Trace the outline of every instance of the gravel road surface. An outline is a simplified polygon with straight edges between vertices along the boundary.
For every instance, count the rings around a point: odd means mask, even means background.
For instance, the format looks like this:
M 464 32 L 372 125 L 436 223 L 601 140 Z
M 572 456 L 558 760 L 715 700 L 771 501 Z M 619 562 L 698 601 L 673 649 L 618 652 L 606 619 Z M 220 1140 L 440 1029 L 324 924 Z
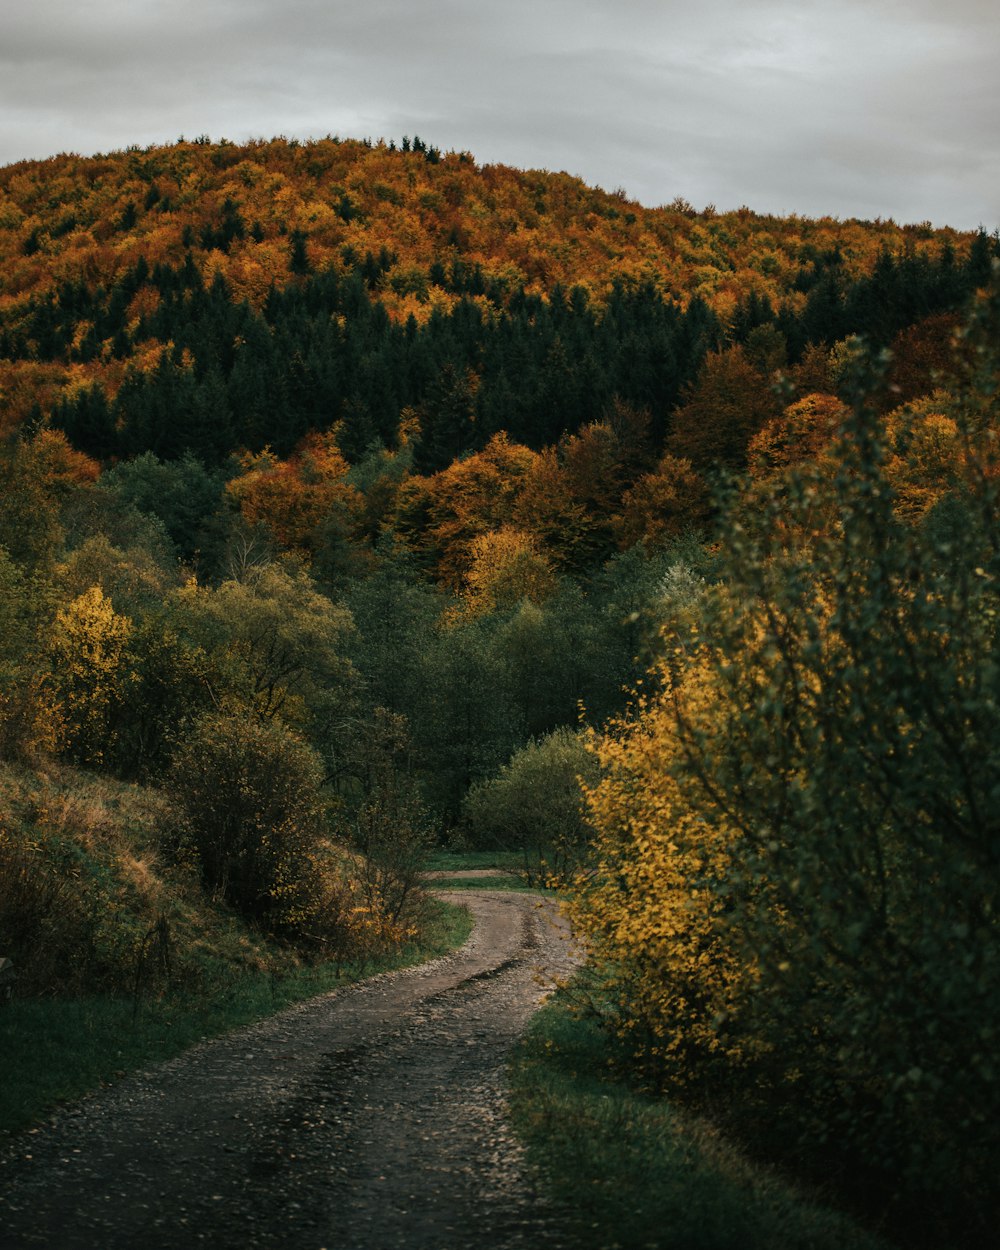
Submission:
M 543 1200 L 504 1115 L 504 1067 L 508 1050 L 556 977 L 569 972 L 576 960 L 567 929 L 552 906 L 529 894 L 465 891 L 440 896 L 471 907 L 477 924 L 467 944 L 453 955 L 322 997 L 214 1041 L 85 1100 L 30 1135 L 19 1135 L 0 1158 L 0 1248 L 45 1247 L 61 1250 L 227 1250 L 280 1247 L 284 1250 L 505 1250 L 517 1247 L 563 1247 L 560 1214 Z

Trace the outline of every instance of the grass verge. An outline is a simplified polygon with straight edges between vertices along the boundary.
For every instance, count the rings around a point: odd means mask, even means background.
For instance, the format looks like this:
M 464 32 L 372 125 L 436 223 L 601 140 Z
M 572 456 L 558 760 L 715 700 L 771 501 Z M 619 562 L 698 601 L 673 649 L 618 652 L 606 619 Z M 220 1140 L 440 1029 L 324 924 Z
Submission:
M 171 1057 L 193 1044 L 274 1013 L 294 1003 L 381 972 L 406 967 L 442 955 L 464 943 L 473 925 L 467 909 L 428 899 L 426 920 L 420 938 L 385 957 L 356 964 L 319 963 L 292 969 L 279 976 L 259 969 L 234 975 L 230 967 L 220 968 L 213 992 L 168 994 L 136 1004 L 128 998 L 93 997 L 77 999 L 17 999 L 0 1006 L 0 1052 L 4 1057 L 4 1072 L 0 1087 L 0 1131 L 9 1132 L 30 1125 L 51 1110 L 125 1074 Z
M 455 872 L 456 876 L 471 870 L 504 869 L 517 872 L 524 867 L 524 854 L 520 851 L 495 850 L 491 851 L 470 850 L 466 851 L 444 850 L 437 850 L 430 855 L 425 865 L 427 871 Z
M 608 1074 L 613 1057 L 608 1039 L 595 1022 L 576 1016 L 558 994 L 536 1017 L 511 1061 L 512 1108 L 516 1127 L 551 1194 L 572 1224 L 572 1244 L 580 1250 L 887 1250 L 885 1244 L 840 1213 L 809 1200 L 783 1180 L 752 1163 L 703 1122 L 675 1111 L 664 1099 L 640 1093 Z
M 463 890 L 541 893 L 539 887 L 530 885 L 520 878 L 512 876 L 470 878 L 459 875 L 454 877 L 438 878 L 426 882 L 426 888 L 433 890 L 445 890 L 454 891 Z

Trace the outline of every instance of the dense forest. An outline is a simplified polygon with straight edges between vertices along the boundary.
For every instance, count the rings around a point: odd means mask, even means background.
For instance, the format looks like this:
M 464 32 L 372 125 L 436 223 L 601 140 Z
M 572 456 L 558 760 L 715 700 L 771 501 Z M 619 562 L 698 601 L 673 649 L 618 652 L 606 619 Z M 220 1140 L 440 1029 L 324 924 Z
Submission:
M 783 219 L 674 204 L 653 210 L 562 175 L 486 166 L 415 140 L 376 144 L 330 138 L 322 142 L 188 143 L 0 168 L 0 852 L 0 937 L 22 971 L 19 993 L 114 991 L 163 908 L 161 878 L 105 851 L 72 796 L 101 783 L 105 811 L 140 794 L 158 873 L 187 878 L 247 924 L 311 958 L 394 944 L 409 931 L 414 866 L 431 843 L 524 848 L 544 876 L 575 883 L 573 909 L 594 950 L 592 1004 L 621 1036 L 638 1077 L 696 1105 L 721 1102 L 736 1134 L 765 1118 L 817 1176 L 851 1166 L 872 1210 L 912 1208 L 937 1238 L 961 1201 L 983 1211 L 996 1165 L 998 992 L 996 748 L 998 237 L 883 222 Z

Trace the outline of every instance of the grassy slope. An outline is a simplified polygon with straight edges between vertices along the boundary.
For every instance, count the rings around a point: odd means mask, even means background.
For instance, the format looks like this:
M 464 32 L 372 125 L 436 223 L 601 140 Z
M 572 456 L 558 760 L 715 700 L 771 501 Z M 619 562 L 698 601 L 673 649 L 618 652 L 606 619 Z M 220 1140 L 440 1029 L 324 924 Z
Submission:
M 0 954 L 13 958 L 19 975 L 13 1000 L 0 1003 L 0 1054 L 5 1059 L 0 1091 L 0 1131 L 23 1127 L 58 1105 L 128 1071 L 172 1056 L 189 1045 L 371 973 L 412 964 L 452 949 L 467 937 L 472 922 L 466 910 L 428 901 L 420 936 L 400 951 L 363 961 L 312 961 L 242 925 L 237 917 L 206 899 L 194 873 L 174 863 L 162 848 L 170 836 L 172 811 L 164 793 L 55 765 L 42 772 L 0 765 Z M 170 969 L 151 976 L 142 956 L 161 917 L 170 928 Z M 144 971 L 140 993 L 136 994 L 136 973 Z

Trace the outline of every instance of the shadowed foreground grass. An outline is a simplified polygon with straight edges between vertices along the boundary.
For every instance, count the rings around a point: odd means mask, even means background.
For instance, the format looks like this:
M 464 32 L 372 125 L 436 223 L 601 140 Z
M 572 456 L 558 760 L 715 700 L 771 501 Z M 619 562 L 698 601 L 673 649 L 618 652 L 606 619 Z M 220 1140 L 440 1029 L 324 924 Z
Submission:
M 5 1063 L 0 1089 L 0 1131 L 24 1128 L 58 1106 L 132 1071 L 172 1057 L 193 1044 L 274 1013 L 294 1003 L 381 972 L 407 967 L 444 954 L 465 942 L 473 924 L 466 908 L 430 901 L 422 938 L 383 958 L 355 964 L 322 963 L 296 969 L 277 977 L 260 970 L 233 977 L 228 971 L 211 993 L 168 995 L 134 1004 L 129 998 L 23 999 L 0 1005 L 0 1053 Z
M 551 1193 L 575 1223 L 572 1244 L 580 1250 L 886 1250 L 886 1244 L 860 1228 L 846 1216 L 808 1200 L 781 1179 L 754 1165 L 702 1122 L 678 1112 L 662 1099 L 640 1093 L 608 1075 L 610 1052 L 606 1037 L 593 1021 L 575 1017 L 559 995 L 539 1012 L 511 1061 L 512 1106 L 516 1126 Z

